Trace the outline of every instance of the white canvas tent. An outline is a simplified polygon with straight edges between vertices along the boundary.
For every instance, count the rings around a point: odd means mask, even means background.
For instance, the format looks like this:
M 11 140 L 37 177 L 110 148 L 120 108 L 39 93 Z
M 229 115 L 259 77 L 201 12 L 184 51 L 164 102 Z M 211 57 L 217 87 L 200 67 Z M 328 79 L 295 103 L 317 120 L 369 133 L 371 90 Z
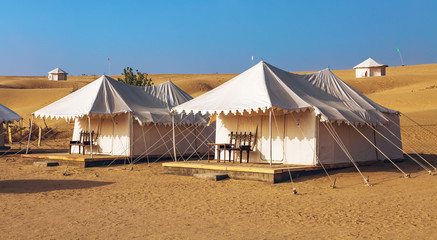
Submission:
M 173 153 L 172 146 L 173 134 L 180 144 L 177 145 L 177 152 L 183 154 L 206 152 L 206 148 L 198 148 L 200 138 L 196 137 L 200 131 L 205 131 L 207 121 L 200 115 L 171 114 L 170 109 L 193 98 L 169 81 L 155 86 L 145 87 L 130 86 L 103 75 L 99 79 L 53 103 L 33 113 L 34 117 L 74 120 L 74 130 L 72 140 L 79 140 L 80 131 L 94 131 L 97 137 L 96 144 L 92 149 L 86 149 L 86 153 L 101 154 L 128 156 L 160 156 L 165 155 L 169 156 Z M 173 133 L 172 124 L 173 119 L 177 127 Z M 73 147 L 72 152 L 78 152 L 78 148 Z
M 386 69 L 387 65 L 381 64 L 377 62 L 371 58 L 369 58 L 354 67 L 354 68 L 356 72 L 356 78 L 368 77 L 377 76 L 384 76 L 386 73 Z
M 67 77 L 68 73 L 59 68 L 55 68 L 55 69 L 47 73 L 49 74 L 48 77 L 49 80 L 56 80 L 54 81 L 61 80 L 67 80 Z
M 216 115 L 216 143 L 224 143 L 229 142 L 229 132 L 249 132 L 256 133 L 257 137 L 254 152 L 250 154 L 250 162 L 316 165 L 322 162 L 326 164 L 344 163 L 351 161 L 347 155 L 334 139 L 340 138 L 348 151 L 355 161 L 383 160 L 382 152 L 376 151 L 372 144 L 378 147 L 388 156 L 395 159 L 403 157 L 402 152 L 378 134 L 372 127 L 387 136 L 389 140 L 401 147 L 399 121 L 398 112 L 379 105 L 369 99 L 348 85 L 336 76 L 328 69 L 309 74 L 295 74 L 287 72 L 262 61 L 255 66 L 216 88 L 194 99 L 173 108 L 177 113 L 198 113 Z M 367 136 L 362 138 L 361 133 Z
M 5 106 L 1 104 L 0 105 L 0 147 L 4 146 L 4 134 L 3 123 L 11 123 L 15 121 L 19 121 L 23 119 L 16 113 L 10 109 Z

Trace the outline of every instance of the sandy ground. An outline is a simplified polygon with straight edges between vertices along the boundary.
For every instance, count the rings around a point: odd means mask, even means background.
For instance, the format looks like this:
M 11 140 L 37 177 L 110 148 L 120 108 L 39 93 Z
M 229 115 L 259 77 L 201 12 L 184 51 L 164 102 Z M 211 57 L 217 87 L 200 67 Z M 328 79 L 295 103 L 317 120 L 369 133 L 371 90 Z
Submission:
M 337 189 L 329 188 L 330 182 L 324 173 L 320 173 L 296 179 L 294 183 L 288 182 L 274 185 L 255 181 L 227 180 L 216 182 L 181 176 L 163 175 L 160 163 L 135 165 L 133 170 L 123 170 L 125 166 L 114 166 L 88 169 L 68 167 L 67 172 L 70 176 L 64 176 L 65 166 L 47 168 L 24 164 L 12 156 L 0 158 L 0 234 L 2 239 L 126 239 L 130 238 L 153 239 L 293 239 L 300 238 L 345 239 L 381 238 L 394 239 L 435 239 L 437 235 L 436 223 L 437 219 L 437 176 L 431 176 L 411 162 L 398 163 L 403 170 L 412 174 L 412 178 L 406 179 L 389 163 L 382 163 L 374 166 L 361 168 L 364 174 L 375 186 L 367 187 L 358 173 L 352 168 L 330 171 L 331 177 L 336 179 Z M 292 195 L 293 186 L 297 189 L 299 195 Z
M 408 239 L 436 239 L 437 205 L 437 176 L 430 176 L 416 164 L 410 161 L 399 163 L 401 168 L 412 175 L 411 179 L 402 178 L 402 174 L 389 163 L 360 168 L 375 186 L 369 187 L 364 186 L 362 177 L 352 168 L 330 171 L 331 177 L 336 179 L 338 188 L 331 190 L 329 180 L 323 172 L 296 179 L 295 183 L 288 182 L 273 185 L 256 181 L 228 180 L 216 182 L 181 176 L 164 175 L 160 163 L 135 165 L 133 170 L 124 170 L 124 165 L 84 169 L 64 166 L 47 168 L 24 164 L 20 158 L 14 155 L 0 156 L 0 239 L 126 239 L 130 238 L 151 239 L 274 239 L 320 238 L 325 239 Z M 361 79 L 355 79 L 353 70 L 339 70 L 334 73 L 378 103 L 400 111 L 405 114 L 401 119 L 403 143 L 413 146 L 423 153 L 431 154 L 432 164 L 437 165 L 437 137 L 414 125 L 406 116 L 411 117 L 435 134 L 437 130 L 437 64 L 387 68 L 387 76 Z M 0 77 L 0 102 L 17 112 L 24 118 L 23 125 L 28 124 L 32 112 L 66 95 L 97 78 L 99 76 L 71 76 L 67 82 L 50 82 L 44 77 Z M 197 96 L 232 78 L 236 74 L 152 74 L 155 84 L 170 80 L 193 96 Z M 61 133 L 55 141 L 43 141 L 43 148 L 65 148 L 73 125 L 61 120 L 46 120 L 47 126 Z M 299 195 L 292 195 L 293 186 L 297 188 Z M 42 120 L 37 120 L 37 125 L 44 126 Z M 20 144 L 16 143 L 11 146 L 18 149 Z M 62 175 L 65 170 L 68 176 Z

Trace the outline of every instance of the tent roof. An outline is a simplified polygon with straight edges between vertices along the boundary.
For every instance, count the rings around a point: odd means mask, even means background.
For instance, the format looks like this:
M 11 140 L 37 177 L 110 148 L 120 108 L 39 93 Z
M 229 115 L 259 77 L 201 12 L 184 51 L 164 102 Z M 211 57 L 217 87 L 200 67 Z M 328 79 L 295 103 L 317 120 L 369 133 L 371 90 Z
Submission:
M 193 98 L 169 81 L 155 86 L 145 87 L 141 87 L 128 85 L 104 75 L 80 89 L 41 109 L 37 110 L 33 114 L 37 117 L 63 118 L 67 120 L 91 115 L 105 115 L 109 116 L 126 113 L 130 113 L 138 120 L 140 124 L 148 123 L 171 124 L 171 116 L 170 109 Z M 200 121 L 199 117 L 186 118 L 185 116 L 183 123 L 196 123 Z M 179 122 L 182 121 L 182 115 L 177 115 L 175 121 Z
M 1 104 L 0 105 L 0 123 L 9 122 L 18 121 L 22 119 L 19 115 L 10 109 L 5 106 Z
M 296 74 L 287 72 L 262 61 L 251 68 L 216 88 L 196 98 L 173 108 L 177 112 L 190 112 L 206 114 L 222 114 L 265 111 L 272 108 L 290 111 L 298 111 L 308 109 L 314 109 L 315 114 L 320 115 L 323 121 L 342 121 L 358 123 L 371 122 L 386 122 L 387 120 L 382 113 L 397 113 L 397 112 L 381 106 L 370 100 L 337 77 L 328 69 L 308 74 Z
M 387 65 L 381 64 L 377 62 L 371 58 L 369 56 L 369 58 L 359 64 L 354 67 L 354 69 L 357 68 L 361 68 L 378 67 L 387 67 Z
M 47 73 L 49 73 L 49 74 L 53 73 L 56 74 L 63 73 L 68 74 L 68 73 L 59 68 L 55 68 L 55 69 Z

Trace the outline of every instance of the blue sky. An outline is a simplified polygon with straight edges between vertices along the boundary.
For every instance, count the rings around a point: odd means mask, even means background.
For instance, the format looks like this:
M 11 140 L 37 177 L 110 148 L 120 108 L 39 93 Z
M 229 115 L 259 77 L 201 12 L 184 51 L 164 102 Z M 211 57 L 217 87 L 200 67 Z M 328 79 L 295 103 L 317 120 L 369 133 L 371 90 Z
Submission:
M 224 0 L 174 1 L 110 1 L 80 1 L 23 1 L 1 1 L 0 28 L 0 75 L 45 75 L 57 66 L 73 75 L 88 74 L 120 74 L 126 65 L 147 73 L 239 73 L 252 66 L 251 55 L 255 63 L 263 59 L 273 65 L 289 71 L 305 71 L 318 70 L 328 67 L 332 69 L 349 69 L 369 57 L 390 66 L 402 65 L 396 47 L 400 48 L 406 65 L 437 63 L 437 1 L 340 1 L 255 1 Z

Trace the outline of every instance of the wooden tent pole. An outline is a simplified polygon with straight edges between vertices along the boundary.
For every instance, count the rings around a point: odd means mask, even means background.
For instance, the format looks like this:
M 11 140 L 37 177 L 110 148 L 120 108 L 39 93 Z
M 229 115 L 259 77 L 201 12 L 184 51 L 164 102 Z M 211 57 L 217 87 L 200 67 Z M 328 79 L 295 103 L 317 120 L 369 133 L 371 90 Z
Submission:
M 34 117 L 33 113 L 32 116 L 29 130 L 28 143 L 27 142 L 26 154 L 28 154 L 29 147 L 30 143 L 31 136 L 33 123 Z
M 175 122 L 174 115 L 175 115 L 173 111 L 172 113 L 172 131 L 173 137 L 172 135 L 173 139 L 173 149 L 174 157 L 174 161 L 177 161 L 176 153 L 176 149 L 175 134 Z
M 270 147 L 270 167 L 272 167 L 272 109 L 270 109 L 269 114 L 269 131 Z
M 134 125 L 133 127 L 134 122 L 134 118 L 131 112 L 129 114 L 130 131 L 130 151 L 129 156 L 130 154 L 130 160 L 132 164 L 133 158 L 134 142 Z
M 90 140 L 90 154 L 92 159 L 93 157 L 93 148 L 92 150 L 93 141 L 92 137 L 91 128 L 90 116 L 88 115 L 89 130 Z

